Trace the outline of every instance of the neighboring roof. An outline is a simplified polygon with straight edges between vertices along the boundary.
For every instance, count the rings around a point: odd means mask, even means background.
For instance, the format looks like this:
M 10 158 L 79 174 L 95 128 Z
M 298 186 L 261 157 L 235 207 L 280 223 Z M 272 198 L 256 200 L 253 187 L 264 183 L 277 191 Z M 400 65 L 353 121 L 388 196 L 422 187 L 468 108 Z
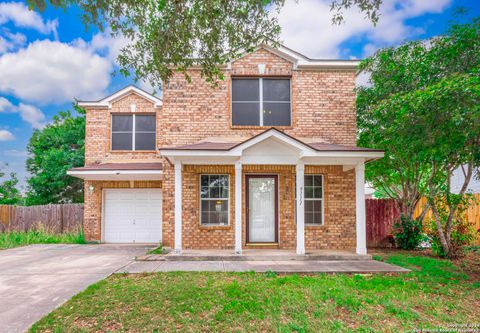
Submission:
M 262 44 L 257 47 L 254 51 L 261 49 L 266 50 L 284 59 L 293 63 L 295 69 L 345 69 L 356 70 L 360 62 L 359 60 L 328 59 L 315 59 L 309 58 L 304 55 L 285 46 L 279 43 L 277 48 L 266 44 Z M 233 62 L 247 55 L 252 52 L 246 52 L 241 56 L 231 62 Z
M 113 94 L 102 99 L 97 101 L 77 101 L 78 105 L 84 107 L 105 107 L 112 108 L 112 103 L 132 93 L 134 93 L 152 102 L 156 108 L 162 106 L 162 100 L 133 85 L 130 85 L 118 91 Z
M 269 129 L 241 142 L 211 142 L 205 141 L 187 145 L 162 147 L 160 150 L 165 151 L 178 150 L 189 151 L 196 151 L 200 150 L 211 151 L 229 151 L 239 146 L 243 145 L 256 138 L 268 132 L 273 131 L 281 134 L 299 143 L 316 151 L 329 151 L 346 152 L 350 151 L 369 152 L 384 152 L 381 150 L 343 145 L 333 144 L 322 142 L 307 143 L 285 133 L 273 127 Z
M 162 170 L 162 163 L 105 163 L 103 164 L 98 164 L 82 167 L 73 168 L 67 171 L 81 172 L 84 171 L 86 172 L 91 171 L 150 171 L 154 171 Z

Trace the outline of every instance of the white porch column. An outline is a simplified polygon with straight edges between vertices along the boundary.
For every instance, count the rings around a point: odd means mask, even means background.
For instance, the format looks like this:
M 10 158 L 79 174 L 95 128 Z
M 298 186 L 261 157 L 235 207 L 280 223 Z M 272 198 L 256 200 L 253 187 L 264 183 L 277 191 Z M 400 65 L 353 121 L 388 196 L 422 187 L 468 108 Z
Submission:
M 242 164 L 238 161 L 235 165 L 235 253 L 239 255 L 242 253 Z
M 182 249 L 182 166 L 181 162 L 175 161 L 174 166 L 175 173 L 174 180 L 175 185 L 174 186 L 175 201 L 174 204 L 174 218 L 175 222 L 174 229 L 174 253 L 180 254 Z
M 304 170 L 304 163 L 299 163 L 296 167 L 296 194 L 297 198 L 296 205 L 296 214 L 297 236 L 297 246 L 296 253 L 300 255 L 305 254 L 305 247 L 304 242 L 305 244 L 304 237 L 305 239 L 304 230 Z
M 356 254 L 367 254 L 366 243 L 366 221 L 365 198 L 365 167 L 363 162 L 356 165 L 355 170 L 356 197 Z

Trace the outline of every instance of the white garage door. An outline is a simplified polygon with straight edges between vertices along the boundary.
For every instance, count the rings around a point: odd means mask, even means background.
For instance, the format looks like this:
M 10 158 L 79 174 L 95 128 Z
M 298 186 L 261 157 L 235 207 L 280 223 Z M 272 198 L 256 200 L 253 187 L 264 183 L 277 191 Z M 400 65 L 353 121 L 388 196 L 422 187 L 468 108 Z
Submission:
M 105 205 L 104 225 L 104 238 L 106 243 L 157 243 L 161 241 L 162 235 L 162 193 L 161 189 L 109 189 L 105 190 L 104 207 Z

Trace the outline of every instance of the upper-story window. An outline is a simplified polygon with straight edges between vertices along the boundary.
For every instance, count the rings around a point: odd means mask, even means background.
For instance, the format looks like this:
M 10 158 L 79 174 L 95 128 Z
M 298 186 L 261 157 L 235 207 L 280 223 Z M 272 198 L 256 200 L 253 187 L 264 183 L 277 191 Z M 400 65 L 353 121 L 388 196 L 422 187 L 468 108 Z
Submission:
M 237 126 L 291 126 L 291 99 L 290 78 L 232 78 L 232 125 Z
M 112 150 L 155 150 L 155 136 L 156 130 L 155 115 L 140 115 L 134 114 L 132 115 L 112 115 L 111 144 Z

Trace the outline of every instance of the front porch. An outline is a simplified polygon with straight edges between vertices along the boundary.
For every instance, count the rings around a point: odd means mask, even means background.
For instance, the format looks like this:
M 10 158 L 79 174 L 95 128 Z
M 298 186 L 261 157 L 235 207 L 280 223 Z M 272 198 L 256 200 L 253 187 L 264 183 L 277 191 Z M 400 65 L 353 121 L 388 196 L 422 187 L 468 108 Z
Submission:
M 283 274 L 299 273 L 303 274 L 318 273 L 361 273 L 365 274 L 372 273 L 405 273 L 410 271 L 404 268 L 371 259 L 371 255 L 363 255 L 347 251 L 339 251 L 321 250 L 309 251 L 303 255 L 297 255 L 295 250 L 243 250 L 241 257 L 233 250 L 183 250 L 180 255 L 173 252 L 163 255 L 148 255 L 136 257 L 136 260 L 121 269 L 116 273 L 136 273 L 182 271 L 241 272 L 273 272 Z
M 271 129 L 240 143 L 224 142 L 203 142 L 185 146 L 160 148 L 160 153 L 171 165 L 165 167 L 164 190 L 165 199 L 163 232 L 165 245 L 173 248 L 175 254 L 179 255 L 188 250 L 232 250 L 231 254 L 248 254 L 248 250 L 266 246 L 270 249 L 294 250 L 296 255 L 305 255 L 313 250 L 346 250 L 359 255 L 366 255 L 364 179 L 364 162 L 383 156 L 382 152 L 354 147 L 317 143 L 307 144 L 276 129 Z M 216 192 L 214 196 L 208 197 L 212 186 Z M 225 196 L 217 195 L 220 190 Z
M 303 261 L 310 260 L 321 261 L 344 260 L 348 261 L 371 260 L 373 256 L 366 254 L 358 254 L 352 251 L 340 250 L 314 250 L 308 251 L 303 255 L 298 255 L 295 250 L 263 249 L 243 249 L 241 257 L 233 250 L 202 250 L 186 249 L 179 255 L 173 252 L 165 254 L 149 254 L 137 257 L 136 261 Z

